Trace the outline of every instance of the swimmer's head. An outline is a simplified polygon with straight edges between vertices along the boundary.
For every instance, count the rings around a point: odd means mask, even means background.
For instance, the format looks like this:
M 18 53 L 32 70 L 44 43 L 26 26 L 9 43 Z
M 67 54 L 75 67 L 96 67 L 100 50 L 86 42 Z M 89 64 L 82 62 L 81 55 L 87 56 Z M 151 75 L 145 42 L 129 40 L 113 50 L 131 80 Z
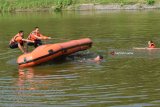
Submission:
M 152 40 L 147 42 L 149 43 L 148 44 L 154 43 Z
M 103 56 L 102 55 L 98 55 L 98 56 L 94 58 L 94 61 L 102 61 L 103 60 Z
M 103 56 L 102 55 L 98 55 L 101 60 L 103 59 Z

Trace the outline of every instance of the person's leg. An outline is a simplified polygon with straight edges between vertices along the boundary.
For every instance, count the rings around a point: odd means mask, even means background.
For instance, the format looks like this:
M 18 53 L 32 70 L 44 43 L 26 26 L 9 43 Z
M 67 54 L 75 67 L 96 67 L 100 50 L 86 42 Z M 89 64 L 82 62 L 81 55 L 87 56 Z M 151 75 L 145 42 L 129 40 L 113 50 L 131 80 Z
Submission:
M 9 46 L 11 49 L 18 48 L 18 43 L 11 43 Z
M 42 41 L 40 40 L 36 40 L 34 44 L 34 46 L 35 48 L 41 45 L 42 45 Z
M 34 46 L 34 43 L 30 42 L 28 42 L 27 45 L 30 46 Z

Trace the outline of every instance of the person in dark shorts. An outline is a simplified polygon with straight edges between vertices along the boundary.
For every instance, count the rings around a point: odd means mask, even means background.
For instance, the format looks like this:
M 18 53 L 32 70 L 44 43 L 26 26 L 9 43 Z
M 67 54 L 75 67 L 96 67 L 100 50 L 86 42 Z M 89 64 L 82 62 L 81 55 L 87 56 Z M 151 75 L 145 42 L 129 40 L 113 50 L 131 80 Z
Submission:
M 28 40 L 34 41 L 34 43 L 28 43 L 29 46 L 34 46 L 35 48 L 41 45 L 42 45 L 42 41 L 41 40 L 51 39 L 51 37 L 44 36 L 40 33 L 39 28 L 40 27 L 35 27 L 35 31 L 34 29 L 30 34 L 29 33 Z
M 21 53 L 26 53 L 26 52 L 24 44 L 26 42 L 32 42 L 32 43 L 34 42 L 23 38 L 24 34 L 24 30 L 23 32 L 22 30 L 17 33 L 19 34 L 17 34 L 11 39 L 9 43 L 9 47 L 12 49 L 18 48 L 23 52 Z

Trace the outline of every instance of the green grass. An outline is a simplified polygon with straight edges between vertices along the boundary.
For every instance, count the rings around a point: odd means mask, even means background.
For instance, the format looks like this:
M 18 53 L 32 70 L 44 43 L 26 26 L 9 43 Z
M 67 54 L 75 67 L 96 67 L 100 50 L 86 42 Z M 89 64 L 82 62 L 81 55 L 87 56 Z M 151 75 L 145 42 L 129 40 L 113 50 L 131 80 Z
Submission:
M 1 13 L 3 11 L 13 11 L 17 9 L 27 9 L 44 8 L 51 8 L 52 6 L 56 6 L 56 8 L 61 9 L 66 7 L 70 5 L 79 4 L 89 3 L 98 4 L 110 4 L 114 3 L 125 4 L 133 4 L 140 3 L 144 4 L 153 5 L 155 3 L 159 3 L 160 1 L 160 0 L 0 0 L 0 9 Z

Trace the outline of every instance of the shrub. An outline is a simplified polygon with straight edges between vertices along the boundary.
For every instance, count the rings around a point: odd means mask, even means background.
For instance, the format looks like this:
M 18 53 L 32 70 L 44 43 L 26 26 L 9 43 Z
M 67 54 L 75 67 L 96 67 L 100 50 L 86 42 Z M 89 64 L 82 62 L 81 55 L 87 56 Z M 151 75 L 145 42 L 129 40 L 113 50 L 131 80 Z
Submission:
M 149 5 L 153 5 L 155 2 L 155 0 L 147 0 L 147 4 Z

